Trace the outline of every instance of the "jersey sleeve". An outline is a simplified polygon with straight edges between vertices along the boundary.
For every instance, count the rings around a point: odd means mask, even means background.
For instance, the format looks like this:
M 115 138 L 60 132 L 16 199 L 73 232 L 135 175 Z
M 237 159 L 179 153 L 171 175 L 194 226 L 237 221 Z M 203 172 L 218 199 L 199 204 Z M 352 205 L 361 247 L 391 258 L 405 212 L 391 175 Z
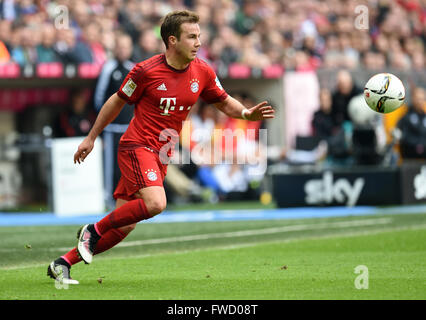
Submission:
M 200 95 L 201 97 L 206 103 L 210 104 L 224 101 L 228 95 L 222 86 L 217 76 L 211 67 L 207 67 L 206 78 L 206 85 L 202 91 Z
M 141 97 L 144 90 L 144 69 L 141 65 L 137 64 L 128 74 L 122 83 L 117 93 L 118 96 L 123 99 L 129 104 L 135 104 Z

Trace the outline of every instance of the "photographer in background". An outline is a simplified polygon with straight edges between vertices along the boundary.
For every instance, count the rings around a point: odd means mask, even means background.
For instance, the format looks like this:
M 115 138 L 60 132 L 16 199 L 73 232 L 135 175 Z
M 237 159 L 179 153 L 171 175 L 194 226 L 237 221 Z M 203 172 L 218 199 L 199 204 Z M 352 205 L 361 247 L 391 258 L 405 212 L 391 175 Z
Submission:
M 117 33 L 115 38 L 114 55 L 112 59 L 107 60 L 103 66 L 97 82 L 94 97 L 94 104 L 96 112 L 100 112 L 101 108 L 111 95 L 117 92 L 126 76 L 136 64 L 130 59 L 133 51 L 133 45 L 131 37 L 127 34 L 123 33 Z M 118 183 L 121 175 L 116 159 L 113 155 L 118 149 L 118 145 L 123 131 L 113 129 L 118 125 L 127 127 L 134 114 L 134 106 L 126 104 L 121 110 L 118 115 L 106 129 L 103 134 L 104 143 L 109 146 L 104 149 L 105 154 L 104 158 L 105 182 L 107 193 L 111 195 L 113 190 Z M 110 198 L 111 206 L 113 202 Z M 108 172 L 114 172 L 109 175 Z
M 54 127 L 54 136 L 59 138 L 66 137 L 85 136 L 90 130 L 94 123 L 96 118 L 96 114 L 93 109 L 89 105 L 90 97 L 91 93 L 89 89 L 85 88 L 77 88 L 70 91 L 70 98 L 71 104 L 58 115 Z
M 133 67 L 135 63 L 130 60 L 132 54 L 133 48 L 131 37 L 126 34 L 120 34 L 116 36 L 115 42 L 114 55 L 113 59 L 109 59 L 103 66 L 99 77 L 97 81 L 94 97 L 94 103 L 96 111 L 99 112 L 102 106 L 110 96 L 120 88 L 122 82 L 128 73 Z M 133 106 L 126 105 L 120 113 L 113 123 L 128 124 L 133 116 Z
M 340 70 L 337 74 L 336 78 L 337 78 L 336 90 L 332 94 L 332 98 L 331 113 L 335 126 L 343 126 L 344 121 L 351 121 L 350 117 L 348 113 L 348 106 L 351 99 L 361 93 L 363 91 L 355 85 L 351 74 L 346 70 Z
M 397 127 L 401 130 L 400 151 L 403 159 L 414 158 L 426 159 L 426 109 L 425 90 L 420 87 L 415 87 L 412 92 L 412 100 L 411 105 L 408 111 L 398 123 Z

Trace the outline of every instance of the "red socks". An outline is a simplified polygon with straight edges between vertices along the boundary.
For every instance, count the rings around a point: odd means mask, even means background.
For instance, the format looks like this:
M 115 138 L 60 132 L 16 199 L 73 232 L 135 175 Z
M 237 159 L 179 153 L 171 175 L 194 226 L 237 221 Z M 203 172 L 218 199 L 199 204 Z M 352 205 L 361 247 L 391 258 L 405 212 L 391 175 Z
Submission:
M 133 224 L 152 217 L 149 213 L 142 199 L 137 199 L 128 202 L 113 211 L 95 224 L 96 231 L 101 237 L 96 246 L 94 254 L 98 254 L 107 250 L 113 247 L 124 239 L 128 234 L 121 231 L 118 228 Z M 61 257 L 71 265 L 78 263 L 82 260 L 78 254 L 76 247 Z
M 94 254 L 98 254 L 103 252 L 113 247 L 124 239 L 128 234 L 125 233 L 118 229 L 111 229 L 101 237 L 96 246 Z M 78 249 L 74 248 L 64 255 L 62 257 L 68 264 L 73 265 L 81 261 L 82 260 L 78 254 L 77 250 Z
M 99 254 L 113 247 L 124 239 L 128 234 L 123 232 L 119 229 L 111 229 L 103 236 L 102 237 L 98 242 L 95 249 L 94 254 Z
M 82 260 L 78 254 L 76 248 L 71 249 L 69 252 L 62 256 L 60 257 L 62 258 L 71 266 L 81 261 Z
M 148 219 L 152 217 L 148 212 L 144 202 L 142 199 L 137 199 L 128 202 L 113 211 L 101 220 L 95 224 L 95 228 L 97 233 L 102 236 L 104 234 L 109 230 L 114 228 L 118 228 L 136 223 L 142 220 Z

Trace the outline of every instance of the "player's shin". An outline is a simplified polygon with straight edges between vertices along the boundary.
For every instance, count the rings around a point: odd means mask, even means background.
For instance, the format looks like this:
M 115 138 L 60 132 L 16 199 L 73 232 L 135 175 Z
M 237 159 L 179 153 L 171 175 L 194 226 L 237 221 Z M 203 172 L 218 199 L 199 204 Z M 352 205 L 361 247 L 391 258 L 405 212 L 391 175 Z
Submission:
M 116 245 L 122 241 L 126 237 L 127 237 L 128 233 L 125 233 L 119 229 L 111 229 L 107 232 L 106 232 L 98 242 L 94 253 L 96 255 L 108 250 Z

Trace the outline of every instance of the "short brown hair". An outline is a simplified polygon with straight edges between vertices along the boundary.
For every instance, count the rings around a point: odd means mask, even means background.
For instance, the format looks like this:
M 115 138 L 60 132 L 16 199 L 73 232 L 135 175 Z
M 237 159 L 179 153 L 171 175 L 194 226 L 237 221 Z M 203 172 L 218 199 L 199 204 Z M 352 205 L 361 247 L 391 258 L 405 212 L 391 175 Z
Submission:
M 168 40 L 169 36 L 175 36 L 178 40 L 181 34 L 181 30 L 180 26 L 184 23 L 199 23 L 199 16 L 197 13 L 187 10 L 182 10 L 180 11 L 174 11 L 167 14 L 164 18 L 161 25 L 161 36 L 167 48 L 168 48 Z

